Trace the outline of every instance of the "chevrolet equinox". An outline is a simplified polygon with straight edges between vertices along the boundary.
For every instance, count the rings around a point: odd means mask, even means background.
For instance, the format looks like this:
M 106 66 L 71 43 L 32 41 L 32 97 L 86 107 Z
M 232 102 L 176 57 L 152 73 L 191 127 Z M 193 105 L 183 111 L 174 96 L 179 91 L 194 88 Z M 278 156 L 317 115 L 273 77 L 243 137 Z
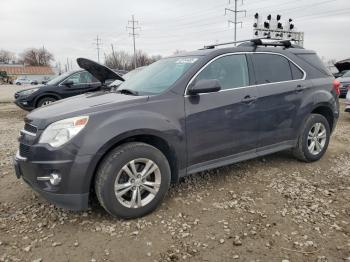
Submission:
M 306 162 L 318 161 L 325 153 L 339 115 L 339 84 L 321 62 L 315 52 L 301 48 L 288 42 L 268 42 L 258 39 L 241 43 L 238 47 L 220 48 L 208 47 L 201 50 L 162 59 L 147 67 L 132 78 L 125 81 L 115 90 L 89 93 L 58 101 L 33 111 L 25 119 L 25 124 L 19 139 L 19 148 L 14 163 L 16 174 L 45 198 L 58 206 L 74 210 L 87 209 L 94 194 L 105 210 L 114 216 L 125 218 L 141 217 L 154 210 L 162 201 L 171 183 L 186 175 L 289 149 L 297 159 Z M 113 74 L 109 69 L 92 61 L 80 58 L 77 63 L 102 83 Z

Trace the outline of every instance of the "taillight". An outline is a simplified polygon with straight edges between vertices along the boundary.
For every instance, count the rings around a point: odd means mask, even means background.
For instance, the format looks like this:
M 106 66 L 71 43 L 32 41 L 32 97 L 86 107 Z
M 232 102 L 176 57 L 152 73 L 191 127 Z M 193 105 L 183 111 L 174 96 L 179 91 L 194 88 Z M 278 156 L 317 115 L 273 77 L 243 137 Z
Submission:
M 338 80 L 334 80 L 333 83 L 333 87 L 337 95 L 340 95 L 340 88 L 341 84 Z

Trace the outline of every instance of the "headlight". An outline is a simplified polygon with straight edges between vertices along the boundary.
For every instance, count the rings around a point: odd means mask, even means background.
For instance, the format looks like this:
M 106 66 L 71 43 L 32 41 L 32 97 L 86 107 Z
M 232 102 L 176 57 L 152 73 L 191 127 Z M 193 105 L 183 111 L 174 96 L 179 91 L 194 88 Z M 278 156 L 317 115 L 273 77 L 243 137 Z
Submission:
M 54 147 L 58 147 L 64 144 L 70 140 L 75 136 L 85 127 L 88 122 L 89 116 L 80 116 L 77 117 L 61 120 L 53 123 L 48 126 L 44 131 L 40 138 L 39 143 L 46 143 Z
M 39 88 L 35 88 L 33 89 L 25 90 L 21 92 L 20 91 L 20 95 L 24 96 L 28 96 L 33 93 L 39 90 Z

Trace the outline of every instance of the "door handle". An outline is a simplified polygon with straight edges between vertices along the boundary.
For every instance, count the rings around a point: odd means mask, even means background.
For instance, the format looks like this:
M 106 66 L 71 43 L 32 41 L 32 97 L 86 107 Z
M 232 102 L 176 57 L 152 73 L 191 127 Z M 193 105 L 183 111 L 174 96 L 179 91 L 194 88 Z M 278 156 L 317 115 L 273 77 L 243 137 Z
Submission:
M 257 99 L 257 97 L 248 95 L 244 97 L 241 101 L 241 103 L 250 104 L 254 103 Z
M 295 90 L 296 93 L 299 93 L 303 91 L 304 90 L 304 86 L 303 86 L 299 84 L 299 86 L 298 84 Z

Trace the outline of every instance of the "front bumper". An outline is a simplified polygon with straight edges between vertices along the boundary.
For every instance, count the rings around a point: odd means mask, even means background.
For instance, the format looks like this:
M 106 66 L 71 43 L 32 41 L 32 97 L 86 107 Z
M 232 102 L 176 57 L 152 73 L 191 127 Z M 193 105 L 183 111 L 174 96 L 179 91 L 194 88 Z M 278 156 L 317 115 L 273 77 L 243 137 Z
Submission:
M 17 106 L 24 110 L 29 111 L 34 110 L 35 108 L 30 101 L 23 99 L 16 99 L 14 102 Z
M 86 183 L 85 174 L 87 173 L 90 157 L 78 157 L 74 160 L 55 160 L 37 161 L 33 160 L 33 155 L 29 161 L 27 158 L 20 156 L 19 151 L 14 159 L 14 167 L 17 178 L 22 178 L 26 183 L 43 197 L 52 203 L 59 207 L 77 211 L 87 209 L 89 205 L 89 188 L 83 188 Z M 46 177 L 53 171 L 62 175 L 62 182 L 55 186 L 48 181 L 42 181 L 38 180 L 38 177 Z

